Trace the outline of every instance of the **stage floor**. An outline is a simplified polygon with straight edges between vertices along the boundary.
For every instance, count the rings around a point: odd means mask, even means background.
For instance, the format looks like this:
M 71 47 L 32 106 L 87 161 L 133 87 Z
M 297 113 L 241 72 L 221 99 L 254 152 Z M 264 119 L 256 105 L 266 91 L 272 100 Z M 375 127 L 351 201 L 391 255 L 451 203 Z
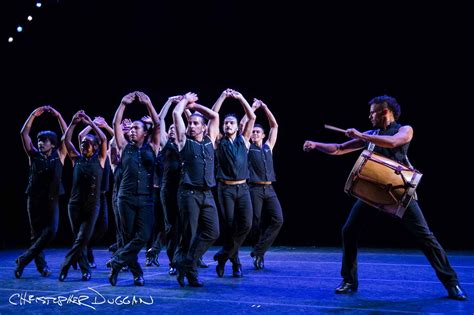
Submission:
M 95 249 L 97 269 L 93 269 L 92 278 L 89 282 L 80 281 L 80 272 L 71 269 L 65 282 L 58 282 L 59 267 L 68 249 L 64 248 L 46 250 L 46 258 L 53 274 L 47 278 L 40 277 L 33 263 L 26 268 L 21 279 L 15 279 L 13 274 L 15 258 L 21 253 L 20 249 L 0 251 L 0 314 L 18 313 L 51 314 L 78 314 L 98 312 L 110 313 L 114 312 L 170 314 L 264 314 L 271 313 L 284 314 L 307 313 L 427 313 L 474 314 L 474 251 L 448 251 L 451 264 L 457 272 L 462 286 L 471 298 L 462 302 L 448 299 L 446 290 L 437 279 L 433 270 L 421 252 L 414 250 L 384 249 L 361 249 L 359 253 L 359 291 L 352 295 L 335 295 L 334 288 L 340 283 L 341 248 L 275 247 L 265 256 L 265 270 L 254 270 L 248 247 L 243 248 L 240 255 L 243 266 L 244 278 L 232 278 L 231 264 L 227 263 L 224 278 L 218 278 L 215 272 L 215 263 L 211 258 L 218 248 L 213 246 L 204 257 L 210 268 L 200 270 L 200 277 L 205 283 L 204 288 L 179 287 L 175 276 L 168 276 L 168 259 L 163 251 L 158 258 L 162 266 L 144 267 L 144 250 L 139 255 L 144 271 L 145 287 L 135 287 L 130 272 L 120 273 L 117 287 L 112 287 L 107 280 L 108 270 L 105 265 L 110 256 L 106 249 Z

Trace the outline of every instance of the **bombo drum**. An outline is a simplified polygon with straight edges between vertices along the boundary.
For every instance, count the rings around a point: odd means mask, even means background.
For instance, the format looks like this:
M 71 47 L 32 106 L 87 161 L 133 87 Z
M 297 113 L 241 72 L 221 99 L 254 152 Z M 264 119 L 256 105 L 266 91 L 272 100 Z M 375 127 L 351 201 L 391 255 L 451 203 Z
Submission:
M 356 162 L 345 184 L 345 192 L 387 213 L 397 217 L 402 218 L 407 207 L 414 196 L 416 188 L 422 176 L 420 172 L 381 155 L 367 150 L 364 150 Z

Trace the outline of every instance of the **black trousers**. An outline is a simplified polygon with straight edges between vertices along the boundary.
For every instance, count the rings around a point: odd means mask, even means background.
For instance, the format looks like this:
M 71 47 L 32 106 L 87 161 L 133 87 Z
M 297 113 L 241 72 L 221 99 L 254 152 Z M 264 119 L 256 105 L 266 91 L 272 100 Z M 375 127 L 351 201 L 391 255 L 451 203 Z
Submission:
M 116 240 L 117 248 L 120 248 L 124 246 L 122 228 L 122 224 L 120 218 L 120 214 L 118 208 L 118 200 L 117 193 L 115 190 L 112 194 L 112 209 L 114 214 L 114 218 L 116 227 Z
M 255 243 L 252 253 L 255 256 L 263 256 L 273 243 L 277 236 L 282 226 L 284 220 L 280 203 L 272 185 L 250 184 L 250 193 L 253 211 L 252 234 L 254 234 Z
M 430 230 L 416 200 L 412 200 L 407 209 L 402 219 L 398 219 L 413 237 L 418 244 L 431 265 L 440 281 L 446 286 L 458 284 L 457 275 L 449 263 L 448 258 L 444 250 Z M 367 215 L 374 214 L 377 210 L 359 200 L 354 205 L 342 230 L 343 248 L 343 254 L 341 274 L 345 282 L 358 283 L 357 266 L 357 239 Z
M 240 264 L 238 252 L 247 235 L 250 231 L 252 224 L 252 205 L 249 188 L 247 184 L 229 185 L 219 182 L 218 185 L 218 197 L 222 222 L 223 248 L 216 254 L 222 258 L 229 258 L 233 264 Z
M 94 260 L 92 245 L 97 244 L 104 236 L 107 231 L 108 227 L 108 208 L 106 192 L 101 192 L 100 197 L 100 202 L 99 213 L 95 224 L 94 231 L 88 246 L 87 251 L 87 258 L 89 262 L 93 262 Z
M 146 246 L 147 250 L 146 255 L 149 257 L 155 257 L 159 254 L 163 246 L 166 242 L 165 236 L 166 237 L 165 229 L 164 216 L 161 202 L 160 193 L 160 187 L 154 187 L 153 194 L 153 202 L 154 222 L 150 239 L 148 241 Z
M 146 244 L 150 237 L 152 230 L 154 218 L 153 209 L 153 202 L 152 195 L 119 195 L 117 204 L 119 212 L 124 243 L 123 247 L 119 248 L 112 259 L 114 263 L 122 267 L 128 265 L 134 277 L 143 275 L 143 271 L 138 261 L 138 253 Z
M 192 272 L 197 273 L 197 261 L 219 237 L 219 220 L 216 205 L 211 190 L 199 190 L 182 187 L 178 189 L 178 199 L 180 228 L 182 232 L 180 240 L 178 244 L 174 258 L 174 263 L 180 265 L 186 266 L 187 270 Z
M 175 253 L 179 238 L 178 229 L 179 222 L 178 207 L 178 183 L 172 182 L 163 182 L 163 184 L 160 192 L 164 223 L 165 236 L 167 251 L 167 255 L 169 259 L 171 266 L 174 259 L 174 253 Z
M 87 262 L 87 247 L 94 231 L 95 223 L 99 214 L 100 202 L 100 198 L 91 198 L 85 201 L 70 201 L 68 207 L 69 216 L 70 222 L 75 239 L 71 248 L 67 254 L 63 263 L 64 266 L 69 266 L 77 261 L 82 271 L 90 272 L 90 268 Z
M 30 226 L 31 245 L 25 252 L 21 254 L 19 258 L 22 264 L 27 264 L 34 260 L 37 270 L 42 271 L 47 265 L 43 251 L 54 238 L 56 234 L 58 227 L 59 214 L 58 197 L 42 197 L 28 196 L 27 201 L 27 209 Z

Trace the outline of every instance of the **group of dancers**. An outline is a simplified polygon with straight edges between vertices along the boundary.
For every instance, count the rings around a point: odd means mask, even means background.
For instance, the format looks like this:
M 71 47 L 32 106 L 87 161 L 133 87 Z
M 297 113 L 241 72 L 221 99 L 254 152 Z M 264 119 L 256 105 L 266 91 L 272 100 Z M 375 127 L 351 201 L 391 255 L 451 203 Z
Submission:
M 179 284 L 200 287 L 203 283 L 198 276 L 198 267 L 206 267 L 201 258 L 211 245 L 221 236 L 223 247 L 215 255 L 217 277 L 224 277 L 226 261 L 231 261 L 233 277 L 243 277 L 239 249 L 248 236 L 253 246 L 251 254 L 256 269 L 264 269 L 264 256 L 276 238 L 283 223 L 282 209 L 272 184 L 275 180 L 272 151 L 277 139 L 278 125 L 268 106 L 256 98 L 251 106 L 240 92 L 226 88 L 211 109 L 199 104 L 197 95 L 191 92 L 168 98 L 158 115 L 148 95 L 137 90 L 123 97 L 113 119 L 111 128 L 103 117 L 90 118 L 83 110 L 76 112 L 68 126 L 58 111 L 50 106 L 42 106 L 33 111 L 23 126 L 21 133 L 24 148 L 29 158 L 30 172 L 27 193 L 27 207 L 31 230 L 31 246 L 16 259 L 15 277 L 20 278 L 26 266 L 33 260 L 41 276 L 49 276 L 51 272 L 45 259 L 44 250 L 56 235 L 59 214 L 58 197 L 65 192 L 62 183 L 62 171 L 67 155 L 73 164 L 72 183 L 67 212 L 75 240 L 60 267 L 59 280 L 65 282 L 70 268 L 79 266 L 84 282 L 91 279 L 91 269 L 96 266 L 90 241 L 101 239 L 107 228 L 107 197 L 109 174 L 113 174 L 112 204 L 117 230 L 117 243 L 111 246 L 112 258 L 105 264 L 110 268 L 109 281 L 115 287 L 120 271 L 129 269 L 137 286 L 144 286 L 143 272 L 137 256 L 146 245 L 146 265 L 159 265 L 156 257 L 164 244 L 169 260 L 169 275 L 176 275 Z M 62 132 L 61 140 L 52 130 L 40 131 L 37 136 L 37 146 L 33 144 L 30 133 L 34 120 L 46 112 L 57 118 Z M 239 101 L 246 113 L 240 122 L 235 114 L 226 115 L 223 120 L 223 134 L 219 130 L 219 110 L 228 97 Z M 126 107 L 141 105 L 146 107 L 148 114 L 137 120 L 123 119 Z M 258 108 L 267 116 L 270 131 L 267 138 L 262 125 L 255 124 Z M 76 148 L 72 139 L 78 123 L 86 126 L 78 135 L 80 145 Z M 172 106 L 172 123 L 166 131 L 166 117 Z M 219 207 L 215 204 L 214 195 L 217 195 Z M 111 136 L 110 142 L 104 132 Z
M 67 154 L 73 164 L 72 188 L 68 206 L 69 216 L 75 240 L 60 269 L 59 280 L 64 281 L 71 266 L 80 265 L 83 281 L 91 278 L 90 267 L 94 265 L 90 239 L 104 233 L 101 224 L 109 171 L 114 175 L 112 203 L 117 225 L 117 243 L 113 248 L 113 256 L 106 264 L 110 268 L 109 281 L 115 287 L 120 270 L 127 268 L 132 272 L 135 285 L 144 286 L 143 272 L 138 261 L 138 254 L 148 242 L 147 265 L 156 262 L 156 254 L 164 239 L 170 264 L 169 274 L 176 276 L 180 286 L 202 287 L 203 283 L 198 274 L 198 269 L 202 264 L 201 258 L 220 235 L 224 246 L 214 255 L 217 277 L 224 277 L 226 262 L 231 261 L 232 277 L 243 277 L 239 249 L 248 236 L 253 244 L 251 255 L 255 269 L 264 269 L 264 256 L 276 238 L 283 223 L 282 209 L 272 184 L 276 180 L 272 153 L 277 140 L 278 126 L 276 119 L 266 104 L 255 98 L 251 106 L 240 92 L 226 88 L 211 109 L 199 104 L 197 95 L 191 92 L 169 98 L 158 115 L 148 96 L 141 92 L 133 92 L 124 96 L 114 116 L 112 129 L 100 116 L 92 120 L 84 111 L 77 111 L 68 127 L 59 112 L 50 106 L 44 106 L 34 110 L 24 125 L 21 134 L 30 165 L 27 207 L 30 221 L 32 245 L 16 260 L 15 277 L 20 278 L 26 265 L 33 260 L 42 277 L 51 273 L 42 252 L 55 235 L 58 223 L 58 196 L 64 192 L 61 182 L 62 169 Z M 365 149 L 370 150 L 409 167 L 407 151 L 413 136 L 413 127 L 397 123 L 401 110 L 396 98 L 384 95 L 369 100 L 369 117 L 374 129 L 363 132 L 351 128 L 344 131 L 351 140 L 343 143 L 325 143 L 307 140 L 302 147 L 304 151 L 317 150 L 334 156 Z M 429 228 L 415 197 L 407 206 L 403 216 L 395 219 L 404 226 L 417 242 L 452 299 L 467 300 L 467 294 L 462 288 L 444 250 Z M 336 294 L 351 294 L 358 291 L 357 250 L 357 239 L 367 216 L 374 214 L 378 210 L 357 199 L 342 230 L 343 252 L 341 273 L 342 283 L 334 289 Z M 58 118 L 63 135 L 60 142 L 53 131 L 39 131 L 35 148 L 29 135 L 34 119 L 46 112 Z M 234 113 L 220 118 L 219 111 L 227 98 L 235 98 L 242 105 L 245 114 L 240 121 Z M 140 104 L 146 105 L 149 115 L 134 121 L 123 119 L 125 108 Z M 75 126 L 81 122 L 87 126 L 79 135 L 80 150 L 75 149 L 72 139 Z M 265 113 L 269 127 L 268 136 L 262 125 L 256 124 L 258 108 Z M 166 130 L 165 118 L 171 107 L 173 124 Z M 163 230 L 154 224 L 160 217 L 163 223 Z M 102 129 L 106 130 L 113 138 L 108 142 Z M 219 207 L 213 198 L 216 193 Z

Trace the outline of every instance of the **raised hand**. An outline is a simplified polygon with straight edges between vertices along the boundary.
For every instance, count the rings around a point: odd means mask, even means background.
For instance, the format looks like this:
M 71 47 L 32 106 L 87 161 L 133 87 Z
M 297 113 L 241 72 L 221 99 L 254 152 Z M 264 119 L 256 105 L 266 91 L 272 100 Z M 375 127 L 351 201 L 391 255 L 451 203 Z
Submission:
M 107 123 L 103 117 L 99 116 L 98 116 L 94 118 L 93 122 L 100 128 L 106 127 L 107 125 Z
M 131 119 L 125 118 L 127 119 L 122 120 L 121 125 L 123 131 L 125 132 L 129 130 L 130 130 L 132 123 Z
M 141 119 L 143 122 L 153 125 L 153 122 L 150 116 L 143 116 Z
M 151 101 L 149 97 L 145 93 L 138 91 L 134 93 L 137 95 L 139 103 L 140 102 L 146 104 L 151 104 Z
M 83 110 L 79 110 L 79 111 L 75 113 L 72 119 L 72 124 L 78 124 L 81 120 L 82 122 L 83 118 L 84 114 L 85 114 Z
M 192 92 L 189 92 L 185 94 L 184 99 L 185 97 L 188 101 L 188 103 L 195 103 L 198 99 L 198 98 L 197 94 Z
M 178 95 L 176 96 L 172 96 L 167 99 L 173 103 L 177 103 L 182 100 L 184 96 L 182 95 Z
M 34 110 L 32 114 L 33 116 L 37 117 L 43 114 L 46 110 L 47 106 L 43 106 L 41 107 L 40 107 Z
M 227 97 L 233 97 L 234 90 L 229 88 L 227 89 L 222 93 Z
M 252 106 L 255 110 L 259 108 L 260 106 L 261 108 L 262 102 L 256 98 L 254 98 Z
M 239 92 L 234 90 L 233 89 L 231 94 L 233 98 L 238 98 L 242 97 L 242 94 Z
M 92 124 L 92 120 L 84 111 L 82 114 L 82 120 L 85 124 L 90 125 Z
M 125 105 L 129 105 L 134 101 L 136 96 L 136 92 L 132 92 L 124 96 L 121 101 L 121 104 Z

